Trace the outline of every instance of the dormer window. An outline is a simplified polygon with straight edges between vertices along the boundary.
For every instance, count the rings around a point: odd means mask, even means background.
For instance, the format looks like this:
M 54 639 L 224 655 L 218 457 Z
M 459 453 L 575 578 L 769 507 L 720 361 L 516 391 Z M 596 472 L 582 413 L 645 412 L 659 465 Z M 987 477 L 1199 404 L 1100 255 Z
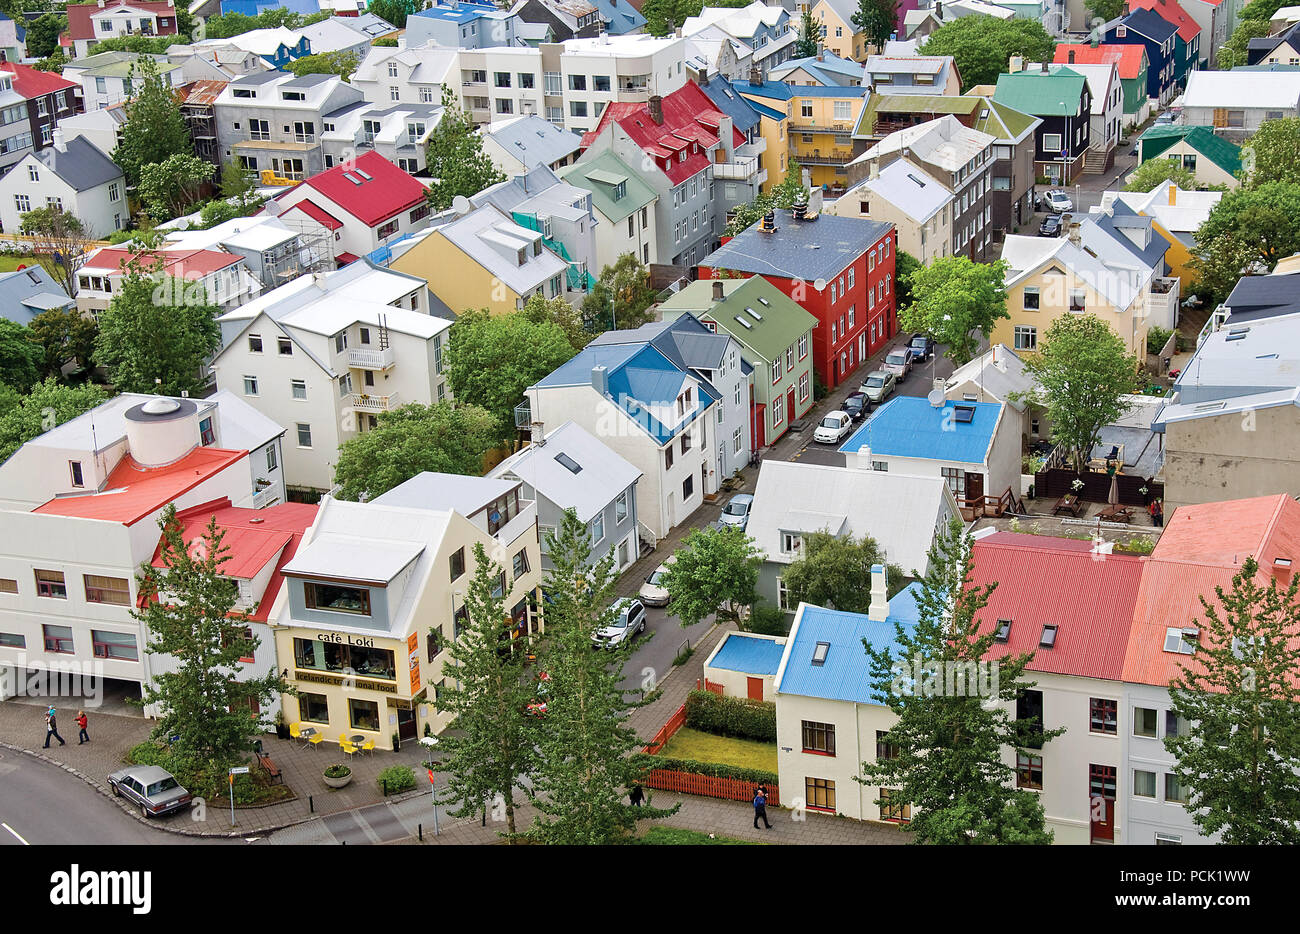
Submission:
M 802 535 L 799 533 L 787 532 L 781 532 L 781 552 L 788 555 L 793 554 L 800 554 L 802 546 Z
M 995 642 L 1005 644 L 1009 641 L 1009 634 L 1012 623 L 1011 619 L 999 619 L 997 631 L 995 635 Z
M 1058 626 L 1053 624 L 1046 624 L 1043 626 L 1039 646 L 1045 648 L 1050 648 L 1054 647 L 1057 635 Z
M 1199 638 L 1199 630 L 1194 627 L 1185 628 L 1169 627 L 1166 631 L 1166 638 L 1163 648 L 1164 652 L 1190 655 L 1194 654 Z
M 367 616 L 371 616 L 370 593 L 366 588 L 311 582 L 304 582 L 304 596 L 306 608 Z

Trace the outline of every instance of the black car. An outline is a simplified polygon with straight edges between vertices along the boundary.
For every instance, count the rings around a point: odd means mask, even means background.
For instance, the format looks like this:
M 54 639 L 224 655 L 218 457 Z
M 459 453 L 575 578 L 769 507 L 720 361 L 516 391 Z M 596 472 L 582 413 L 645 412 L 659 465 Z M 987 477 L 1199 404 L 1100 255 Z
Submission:
M 1059 215 L 1048 215 L 1041 223 L 1039 228 L 1038 235 L 1046 237 L 1059 237 L 1062 229 L 1062 217 Z
M 855 422 L 861 419 L 870 410 L 870 402 L 862 392 L 855 392 L 846 398 L 839 408 L 847 414 Z
M 913 351 L 915 359 L 924 360 L 934 355 L 936 347 L 936 343 L 933 338 L 921 333 L 914 333 L 908 345 Z

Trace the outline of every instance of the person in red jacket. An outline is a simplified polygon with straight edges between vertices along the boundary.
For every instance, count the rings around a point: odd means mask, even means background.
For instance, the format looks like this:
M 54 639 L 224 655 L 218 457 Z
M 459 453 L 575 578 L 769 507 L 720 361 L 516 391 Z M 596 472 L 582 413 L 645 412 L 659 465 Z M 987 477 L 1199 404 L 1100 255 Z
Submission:
M 79 726 L 79 741 L 78 745 L 89 742 L 87 727 L 88 719 L 84 710 L 79 710 L 74 722 Z

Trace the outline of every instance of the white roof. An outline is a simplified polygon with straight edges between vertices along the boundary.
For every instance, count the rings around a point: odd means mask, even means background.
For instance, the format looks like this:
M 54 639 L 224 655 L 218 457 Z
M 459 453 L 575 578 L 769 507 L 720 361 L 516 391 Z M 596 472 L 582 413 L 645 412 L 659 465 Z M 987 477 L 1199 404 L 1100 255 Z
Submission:
M 415 509 L 456 512 L 467 517 L 477 513 L 489 504 L 503 497 L 518 485 L 518 481 L 489 477 L 470 476 L 424 471 L 372 500 L 375 505 Z
M 326 297 L 383 305 L 391 312 L 401 311 L 388 304 L 407 295 L 423 284 L 423 280 L 361 260 L 350 264 L 341 269 L 299 277 L 278 288 L 263 294 L 221 316 L 219 320 L 251 319 L 264 312 L 277 320 L 294 310 L 307 306 Z
M 867 57 L 864 68 L 865 74 L 939 74 L 952 59 L 952 56 L 886 55 L 874 54 Z
M 669 48 L 684 40 L 671 36 L 659 38 L 646 34 L 628 35 L 570 39 L 562 43 L 565 54 L 612 56 L 636 56 L 651 55 Z M 519 49 L 521 53 L 537 54 L 535 49 Z M 504 48 L 492 48 L 493 54 L 509 51 Z
M 1291 111 L 1290 116 L 1295 116 L 1300 102 L 1300 72 L 1191 71 L 1184 95 L 1184 108 L 1265 109 Z
M 540 234 L 519 225 L 494 205 L 484 205 L 436 229 L 464 253 L 475 260 L 517 294 L 527 294 L 552 277 L 567 272 L 568 264 L 545 246 L 539 255 L 533 256 L 532 243 Z M 507 255 L 525 247 L 528 252 L 522 265 Z
M 368 44 L 368 38 L 361 33 L 345 25 L 342 18 L 333 17 L 302 28 L 300 32 L 308 38 L 312 54 L 349 49 L 358 45 Z
M 588 522 L 641 476 L 642 472 L 574 422 L 569 421 L 547 434 L 542 445 L 530 445 L 499 464 L 489 475 L 493 477 L 515 477 L 532 487 L 541 495 L 562 509 L 574 508 L 580 521 Z M 579 466 L 580 471 L 576 474 L 557 459 L 562 453 Z
M 1008 263 L 1007 287 L 1010 288 L 1028 275 L 1036 272 L 1045 264 L 1054 260 L 1084 283 L 1090 286 L 1119 310 L 1127 309 L 1141 294 L 1143 279 L 1149 279 L 1152 273 L 1149 269 L 1144 274 L 1128 262 L 1105 261 L 1100 255 L 1095 256 L 1070 242 L 1069 237 L 1049 238 L 1020 235 L 1007 235 L 1004 240 L 1002 256 Z M 1096 222 L 1086 219 L 1081 223 L 1085 225 Z M 1100 236 L 1096 242 L 1104 242 Z M 1084 236 L 1081 230 L 1081 243 Z M 1117 250 L 1122 248 L 1115 244 Z
M 781 5 L 769 6 L 759 0 L 755 0 L 747 6 L 738 8 L 710 7 L 706 5 L 702 9 L 700 15 L 686 18 L 682 25 L 682 35 L 688 36 L 705 27 L 716 24 L 732 35 L 742 39 L 747 39 L 755 35 L 761 26 L 774 27 L 788 12 Z
M 195 249 L 216 250 L 227 244 L 254 252 L 260 252 L 280 245 L 296 237 L 297 233 L 278 218 L 270 215 L 261 215 L 253 217 L 236 218 L 204 230 L 174 230 L 168 232 L 165 250 L 188 250 Z
M 915 158 L 950 171 L 957 171 L 997 140 L 993 135 L 965 127 L 950 113 L 936 119 L 891 133 L 861 156 L 853 160 L 853 164 L 871 161 L 881 156 L 908 149 Z
M 274 55 L 282 44 L 292 49 L 300 41 L 302 33 L 283 27 L 275 27 L 254 30 L 227 38 L 205 39 L 192 45 L 210 47 L 231 46 L 260 55 Z
M 945 207 L 954 197 L 948 188 L 917 167 L 901 159 L 892 163 L 879 173 L 877 178 L 864 180 L 863 185 L 876 196 L 884 198 L 919 224 L 926 222 Z
M 1176 189 L 1174 205 L 1169 204 L 1169 190 L 1171 186 L 1176 187 L 1172 181 L 1166 180 L 1149 192 L 1108 192 L 1104 195 L 1101 207 L 1105 208 L 1110 200 L 1119 199 L 1139 213 L 1151 217 L 1172 234 L 1194 233 L 1208 217 L 1212 210 L 1223 198 L 1225 192 Z
M 884 548 L 887 562 L 899 564 L 907 572 L 925 569 L 933 534 L 948 495 L 946 483 L 941 477 L 918 477 L 890 472 L 765 460 L 761 465 L 746 531 L 771 562 L 790 563 L 792 556 L 780 553 L 781 531 L 812 532 L 826 529 L 858 538 L 869 534 Z
M 980 386 L 989 396 L 1020 411 L 1025 410 L 1024 400 L 1011 398 L 1012 394 L 1029 392 L 1036 387 L 1036 382 L 1028 373 L 1021 358 L 1011 349 L 1002 344 L 996 344 L 986 352 L 956 369 L 945 382 L 950 398 L 957 398 L 952 393 L 964 384 L 974 384 Z
M 371 503 L 350 503 L 330 498 L 322 501 L 310 540 L 303 543 L 283 570 L 287 573 L 385 583 L 392 580 L 432 545 L 436 547 L 446 529 L 448 515 L 421 511 L 390 509 Z

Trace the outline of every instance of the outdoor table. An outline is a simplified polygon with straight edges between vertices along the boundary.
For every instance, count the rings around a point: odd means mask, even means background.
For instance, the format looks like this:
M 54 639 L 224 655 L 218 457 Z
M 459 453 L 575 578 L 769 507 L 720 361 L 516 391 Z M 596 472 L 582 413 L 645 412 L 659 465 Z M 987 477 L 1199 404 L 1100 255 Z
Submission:
M 306 741 L 302 748 L 306 748 L 312 744 L 309 741 L 311 737 L 315 735 L 318 731 L 313 727 L 301 728 L 299 732 L 299 739 Z

